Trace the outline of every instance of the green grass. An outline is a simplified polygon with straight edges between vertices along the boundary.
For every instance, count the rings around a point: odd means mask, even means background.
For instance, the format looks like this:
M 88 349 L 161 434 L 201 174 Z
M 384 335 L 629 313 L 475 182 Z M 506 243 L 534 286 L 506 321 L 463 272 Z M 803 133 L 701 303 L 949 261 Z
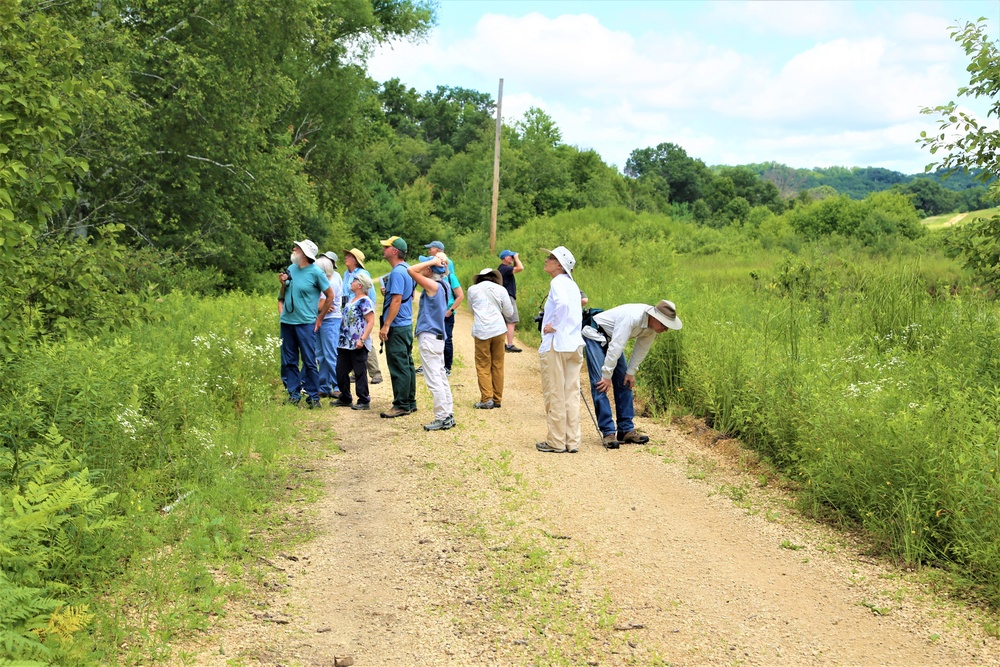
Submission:
M 930 230 L 938 230 L 954 226 L 960 226 L 970 221 L 980 217 L 991 217 L 1000 213 L 1000 206 L 995 208 L 985 209 L 963 213 L 951 213 L 935 216 L 930 216 L 924 219 L 923 223 L 926 228 Z
M 235 295 L 201 300 L 175 293 L 154 303 L 154 320 L 105 337 L 75 337 L 40 345 L 6 368 L 0 387 L 6 399 L 0 410 L 0 432 L 8 434 L 0 445 L 0 510 L 26 489 L 38 507 L 34 524 L 3 523 L 0 527 L 0 541 L 33 558 L 30 568 L 10 558 L 0 558 L 0 600 L 17 585 L 32 587 L 36 600 L 55 599 L 89 615 L 89 624 L 63 622 L 64 632 L 34 633 L 11 618 L 0 619 L 0 632 L 18 633 L 25 640 L 10 657 L 56 664 L 146 664 L 169 658 L 173 642 L 210 624 L 227 598 L 243 593 L 238 581 L 271 546 L 271 538 L 293 539 L 297 529 L 272 510 L 283 496 L 291 464 L 302 450 L 293 446 L 295 410 L 281 406 L 274 300 Z M 45 515 L 43 508 L 94 488 L 111 502 L 68 500 L 59 512 Z M 46 487 L 31 487 L 37 471 L 44 471 Z

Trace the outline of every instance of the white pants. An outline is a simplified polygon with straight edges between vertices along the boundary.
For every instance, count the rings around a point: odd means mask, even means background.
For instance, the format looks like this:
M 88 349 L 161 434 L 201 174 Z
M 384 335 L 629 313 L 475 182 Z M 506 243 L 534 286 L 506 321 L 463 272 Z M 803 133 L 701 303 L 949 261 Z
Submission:
M 581 439 L 580 420 L 580 376 L 583 364 L 583 346 L 573 352 L 559 352 L 552 350 L 539 355 L 543 397 L 547 422 L 547 442 L 553 449 L 575 451 L 579 449 Z
M 420 352 L 424 378 L 427 386 L 432 396 L 434 407 L 434 415 L 436 419 L 444 419 L 453 414 L 453 400 L 444 362 L 444 340 L 436 338 L 435 334 L 426 332 L 418 335 L 418 347 Z

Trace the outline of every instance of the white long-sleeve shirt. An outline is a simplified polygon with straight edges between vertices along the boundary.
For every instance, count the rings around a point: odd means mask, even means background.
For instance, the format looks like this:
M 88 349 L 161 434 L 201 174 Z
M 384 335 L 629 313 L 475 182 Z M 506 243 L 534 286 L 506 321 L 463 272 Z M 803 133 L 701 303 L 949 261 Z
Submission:
M 505 334 L 507 330 L 505 317 L 509 318 L 513 317 L 513 306 L 508 293 L 503 287 L 490 281 L 484 281 L 469 287 L 466 300 L 474 316 L 472 331 L 474 338 L 481 340 L 487 340 L 501 334 Z
M 579 288 L 573 279 L 568 274 L 559 274 L 552 279 L 544 310 L 542 325 L 543 334 L 541 343 L 538 350 L 540 354 L 553 350 L 560 352 L 574 352 L 584 344 L 581 333 L 582 321 L 581 294 Z M 544 333 L 545 326 L 550 324 L 556 332 L 548 334 Z
M 594 322 L 610 336 L 607 352 L 601 371 L 603 379 L 611 379 L 615 367 L 623 353 L 629 339 L 635 339 L 632 356 L 629 360 L 626 373 L 634 376 L 639 366 L 646 356 L 654 341 L 657 332 L 648 327 L 648 315 L 649 305 L 641 304 L 624 304 L 597 314 L 593 317 Z M 582 336 L 603 344 L 606 338 L 594 327 L 587 326 L 583 329 Z

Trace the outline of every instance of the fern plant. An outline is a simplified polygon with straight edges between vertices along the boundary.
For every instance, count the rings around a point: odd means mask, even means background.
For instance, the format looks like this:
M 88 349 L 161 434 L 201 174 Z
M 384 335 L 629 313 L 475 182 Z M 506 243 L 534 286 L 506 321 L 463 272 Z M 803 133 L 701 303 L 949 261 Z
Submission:
M 85 628 L 90 618 L 85 607 L 68 605 L 66 601 L 85 578 L 88 563 L 98 557 L 102 542 L 120 521 L 109 514 L 116 494 L 105 494 L 91 483 L 91 476 L 81 456 L 73 453 L 70 445 L 53 425 L 38 444 L 20 452 L 17 468 L 2 472 L 9 474 L 12 484 L 0 492 L 0 647 L 11 664 L 47 664 L 53 653 L 69 643 L 77 632 Z

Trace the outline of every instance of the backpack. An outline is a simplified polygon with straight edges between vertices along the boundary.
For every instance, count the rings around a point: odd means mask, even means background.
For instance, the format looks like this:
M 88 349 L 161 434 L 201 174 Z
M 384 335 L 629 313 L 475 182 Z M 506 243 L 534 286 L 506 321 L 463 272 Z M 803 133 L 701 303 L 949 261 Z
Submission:
M 598 326 L 594 321 L 593 317 L 598 314 L 605 311 L 601 308 L 585 308 L 582 312 L 582 327 L 590 326 L 597 330 Z

